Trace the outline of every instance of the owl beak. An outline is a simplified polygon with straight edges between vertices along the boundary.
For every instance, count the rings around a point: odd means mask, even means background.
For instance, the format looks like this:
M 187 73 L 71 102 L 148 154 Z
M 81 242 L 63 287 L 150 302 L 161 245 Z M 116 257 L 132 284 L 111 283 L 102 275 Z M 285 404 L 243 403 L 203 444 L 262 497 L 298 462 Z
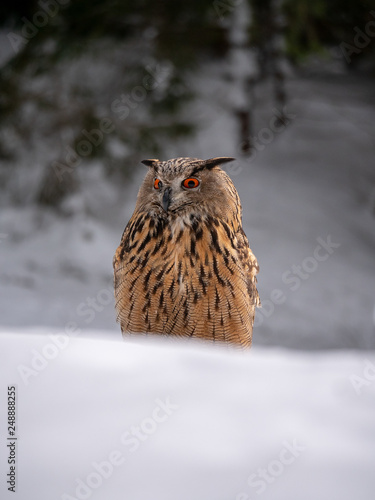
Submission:
M 167 187 L 164 191 L 162 201 L 162 206 L 165 211 L 167 211 L 171 201 L 171 194 L 172 190 L 171 187 Z

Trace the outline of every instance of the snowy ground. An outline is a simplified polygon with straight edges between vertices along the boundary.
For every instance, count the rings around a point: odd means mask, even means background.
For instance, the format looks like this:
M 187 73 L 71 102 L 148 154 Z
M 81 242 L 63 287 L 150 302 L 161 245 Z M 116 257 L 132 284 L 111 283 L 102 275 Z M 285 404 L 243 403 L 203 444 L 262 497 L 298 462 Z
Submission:
M 108 332 L 96 332 L 97 339 L 47 336 L 50 331 L 39 329 L 25 333 L 8 330 L 0 335 L 0 352 L 2 395 L 0 414 L 2 429 L 0 446 L 1 498 L 16 498 L 22 500 L 122 499 L 141 500 L 246 500 L 260 498 L 271 500 L 372 500 L 375 489 L 375 355 L 356 351 L 336 351 L 304 353 L 293 350 L 255 348 L 244 354 L 202 344 L 139 338 L 128 342 L 106 340 Z M 8 452 L 5 436 L 6 390 L 7 385 L 17 385 L 17 458 L 16 475 L 18 487 L 16 495 L 7 491 L 4 482 Z
M 254 345 L 275 345 L 306 349 L 345 348 L 373 349 L 375 345 L 374 309 L 375 295 L 375 237 L 374 110 L 375 104 L 373 81 L 345 75 L 327 75 L 323 77 L 293 78 L 287 84 L 289 99 L 286 112 L 290 117 L 288 126 L 272 133 L 274 112 L 269 102 L 269 90 L 266 85 L 257 90 L 254 133 L 260 147 L 252 160 L 240 160 L 227 167 L 239 191 L 244 209 L 244 226 L 254 252 L 260 262 L 259 288 L 264 308 L 258 312 L 254 334 Z M 140 164 L 134 180 L 128 187 L 109 184 L 102 175 L 100 166 L 82 167 L 80 174 L 85 173 L 83 192 L 66 200 L 65 216 L 57 216 L 48 210 L 29 206 L 23 207 L 3 206 L 0 215 L 0 324 L 6 327 L 44 326 L 63 330 L 73 321 L 86 336 L 86 330 L 105 329 L 111 338 L 119 338 L 119 329 L 115 322 L 112 288 L 112 258 L 126 223 L 132 212 L 144 167 Z M 217 75 L 209 68 L 198 84 L 202 92 L 198 105 L 201 130 L 197 138 L 184 143 L 171 145 L 165 156 L 186 155 L 207 158 L 215 156 L 239 156 L 235 125 L 230 108 L 224 106 L 229 84 L 217 79 Z M 30 169 L 17 174 L 31 176 Z

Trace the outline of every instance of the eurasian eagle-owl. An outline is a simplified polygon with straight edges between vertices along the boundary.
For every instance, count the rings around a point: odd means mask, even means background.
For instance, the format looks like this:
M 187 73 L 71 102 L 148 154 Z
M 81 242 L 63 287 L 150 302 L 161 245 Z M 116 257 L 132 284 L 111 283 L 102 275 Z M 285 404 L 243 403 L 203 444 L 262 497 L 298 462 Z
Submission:
M 134 213 L 126 227 L 113 261 L 117 317 L 124 335 L 130 333 L 149 333 L 200 338 L 240 345 L 246 347 L 251 345 L 255 309 L 260 303 L 256 285 L 259 267 L 242 227 L 242 210 L 238 194 L 230 178 L 218 165 L 234 160 L 233 158 L 220 157 L 206 160 L 191 158 L 179 158 L 163 161 L 152 159 L 142 161 L 149 169 L 139 192 Z

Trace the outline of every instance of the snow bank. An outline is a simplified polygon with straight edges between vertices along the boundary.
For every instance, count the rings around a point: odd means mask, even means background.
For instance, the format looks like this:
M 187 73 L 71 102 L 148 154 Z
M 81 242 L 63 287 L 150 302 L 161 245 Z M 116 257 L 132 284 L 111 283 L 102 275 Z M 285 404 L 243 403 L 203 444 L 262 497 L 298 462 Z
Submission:
M 0 416 L 3 429 L 1 443 L 2 498 L 18 498 L 24 500 L 120 499 L 143 500 L 234 500 L 275 499 L 333 500 L 372 499 L 375 488 L 374 464 L 375 460 L 375 355 L 349 351 L 306 353 L 276 349 L 253 348 L 250 352 L 241 353 L 203 344 L 140 337 L 124 342 L 107 339 L 108 332 L 102 331 L 97 339 L 50 336 L 48 331 L 4 331 L 0 336 L 0 350 L 2 397 Z M 8 493 L 4 483 L 8 449 L 6 445 L 6 387 L 17 386 L 17 494 Z

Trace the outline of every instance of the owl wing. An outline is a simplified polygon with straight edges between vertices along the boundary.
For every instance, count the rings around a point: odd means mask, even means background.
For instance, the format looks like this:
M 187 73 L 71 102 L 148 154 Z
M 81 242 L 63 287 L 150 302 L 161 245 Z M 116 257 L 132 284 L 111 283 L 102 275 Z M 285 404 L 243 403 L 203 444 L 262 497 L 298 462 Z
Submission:
M 259 271 L 259 267 L 258 262 L 250 247 L 248 240 L 245 233 L 241 227 L 236 234 L 237 238 L 237 244 L 236 246 L 239 260 L 240 260 L 244 273 L 247 279 L 247 284 L 249 295 L 253 302 L 254 306 L 260 307 L 261 305 L 260 298 L 256 287 L 257 281 L 256 275 L 257 275 Z
M 137 292 L 140 297 L 144 295 L 139 293 L 135 286 L 139 277 L 138 266 L 143 266 L 143 252 L 137 252 L 135 248 L 138 244 L 146 239 L 148 232 L 148 226 L 145 228 L 145 218 L 144 214 L 134 213 L 123 232 L 120 244 L 117 249 L 113 258 L 114 278 L 115 306 L 118 314 L 117 319 L 121 324 L 121 329 L 128 319 L 129 310 L 132 306 L 131 303 L 133 295 Z M 140 316 L 139 311 L 135 311 Z

